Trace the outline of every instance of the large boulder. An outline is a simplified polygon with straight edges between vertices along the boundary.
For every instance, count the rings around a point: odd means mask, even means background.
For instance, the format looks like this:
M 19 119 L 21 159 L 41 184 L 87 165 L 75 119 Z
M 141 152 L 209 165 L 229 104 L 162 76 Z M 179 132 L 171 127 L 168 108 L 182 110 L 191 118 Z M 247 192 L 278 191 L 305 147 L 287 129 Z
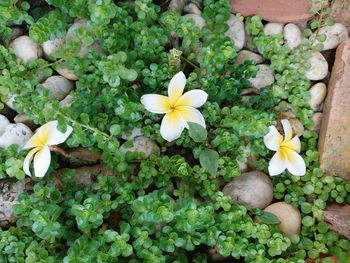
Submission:
M 350 240 L 350 205 L 346 204 L 345 205 L 333 204 L 328 204 L 324 212 L 324 219 L 326 223 L 328 223 L 330 230 L 334 231 L 345 237 Z
M 231 0 L 232 5 L 234 13 L 239 13 L 244 16 L 249 16 L 257 14 L 261 16 L 265 20 L 272 22 L 288 23 L 289 22 L 303 21 L 311 18 L 310 10 L 312 5 L 312 0 L 297 0 L 293 1 L 287 0 L 263 0 Z
M 338 48 L 336 54 L 336 59 L 333 67 L 330 81 L 328 85 L 328 94 L 325 102 L 318 146 L 320 154 L 321 169 L 328 174 L 332 175 L 336 175 L 350 181 L 350 123 L 349 119 L 350 113 L 350 57 L 350 39 L 341 44 Z
M 334 0 L 332 1 L 331 12 L 331 16 L 335 22 L 337 22 L 343 24 L 347 29 L 350 34 L 350 17 L 349 12 L 350 14 L 350 0 Z

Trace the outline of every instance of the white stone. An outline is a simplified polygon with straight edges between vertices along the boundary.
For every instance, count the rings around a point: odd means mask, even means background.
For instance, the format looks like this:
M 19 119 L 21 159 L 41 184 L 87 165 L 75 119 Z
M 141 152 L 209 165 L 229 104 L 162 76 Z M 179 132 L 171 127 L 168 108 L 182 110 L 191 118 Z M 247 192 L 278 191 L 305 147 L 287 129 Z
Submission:
M 74 83 L 71 81 L 61 76 L 52 76 L 45 80 L 45 82 L 41 85 L 45 88 L 50 91 L 51 97 L 53 99 L 61 100 L 65 98 L 70 92 L 74 87 Z
M 314 131 L 319 132 L 321 127 L 322 117 L 323 114 L 319 112 L 317 112 L 312 116 L 312 120 L 314 124 L 314 128 L 311 130 Z
M 284 38 L 286 45 L 292 49 L 293 49 L 301 44 L 302 38 L 302 34 L 298 26 L 294 25 L 296 24 L 289 23 L 284 27 L 283 32 Z
M 14 54 L 25 63 L 29 61 L 30 60 L 34 60 L 40 58 L 42 55 L 42 50 L 40 46 L 33 41 L 30 37 L 26 36 L 21 36 L 17 38 L 10 44 L 10 46 L 13 50 Z
M 237 59 L 235 62 L 235 64 L 240 65 L 244 63 L 245 61 L 250 60 L 254 61 L 257 65 L 258 64 L 262 63 L 264 59 L 263 58 L 262 56 L 253 52 L 246 50 L 240 50 L 242 51 L 238 52 Z
M 7 94 L 8 98 L 5 102 L 5 103 L 10 109 L 15 110 L 13 103 L 15 99 L 16 96 L 19 96 L 15 94 L 8 94 L 8 96 Z
M 309 70 L 306 73 L 306 77 L 310 80 L 314 80 L 314 81 L 323 79 L 327 76 L 328 72 L 328 64 L 326 60 L 320 52 L 313 52 L 311 56 L 308 61 L 308 62 L 311 66 Z
M 16 219 L 13 212 L 13 206 L 18 203 L 18 197 L 25 189 L 25 182 L 24 180 L 20 181 L 12 182 L 14 181 L 1 180 L 0 183 L 0 227 L 8 227 L 16 222 Z
M 269 177 L 265 174 L 259 171 L 252 171 L 241 175 L 234 178 L 230 183 L 226 184 L 222 191 L 226 195 L 231 197 L 233 201 L 245 206 L 247 209 L 258 208 L 262 209 L 269 205 L 273 198 L 273 186 L 271 181 Z
M 11 145 L 16 144 L 19 146 L 19 149 L 23 147 L 26 142 L 32 137 L 33 133 L 30 129 L 30 128 L 25 125 L 21 123 L 17 123 L 19 124 L 10 124 L 6 127 L 5 131 L 0 137 L 0 147 L 6 149 Z
M 309 102 L 312 110 L 314 111 L 318 111 L 320 108 L 320 106 L 326 97 L 327 89 L 326 85 L 324 83 L 320 82 L 312 86 L 309 92 L 310 92 L 310 100 Z
M 159 148 L 155 142 L 148 138 L 144 136 L 138 136 L 140 137 L 136 137 L 133 141 L 133 145 L 131 148 L 127 148 L 126 149 L 125 144 L 120 147 L 120 151 L 125 153 L 130 152 L 139 152 L 144 153 L 144 158 L 148 158 L 151 154 L 156 152 L 159 151 Z
M 188 14 L 183 17 L 185 17 L 191 19 L 193 19 L 195 22 L 196 26 L 200 28 L 201 29 L 202 29 L 206 22 L 205 21 L 200 15 L 194 14 Z
M 7 118 L 6 116 L 0 114 L 0 136 L 5 132 L 6 128 L 10 123 L 10 122 Z
M 62 76 L 69 80 L 78 80 L 78 77 L 75 75 L 74 70 L 72 70 L 68 68 L 63 64 L 61 64 L 63 63 L 59 64 L 55 70 Z
M 334 25 L 330 26 L 325 26 L 320 29 L 318 34 L 320 35 L 322 34 L 326 35 L 326 39 L 324 42 L 320 42 L 324 45 L 322 50 L 327 50 L 336 48 L 340 43 L 349 38 L 349 34 L 346 27 L 343 24 L 339 23 L 335 23 Z M 316 40 L 315 42 L 316 44 L 321 43 Z
M 244 23 L 238 20 L 236 16 L 232 14 L 231 13 L 230 18 L 226 23 L 228 24 L 229 28 L 226 32 L 225 35 L 229 36 L 233 41 L 237 50 L 237 51 L 242 49 L 245 43 L 245 36 Z
M 259 90 L 274 83 L 274 75 L 272 69 L 266 64 L 259 64 L 261 65 L 257 65 L 258 69 L 259 69 L 256 76 L 255 77 L 250 79 L 250 80 L 252 87 L 253 87 Z
M 282 34 L 283 30 L 283 24 L 279 23 L 275 23 L 271 22 L 269 23 L 267 23 L 264 27 L 264 34 L 267 35 L 271 35 Z
M 133 128 L 131 132 L 132 133 L 125 134 L 124 132 L 121 136 L 122 139 L 127 140 L 132 140 L 136 138 L 137 137 L 145 135 L 142 133 L 140 128 Z
M 63 46 L 64 42 L 64 38 L 59 38 L 57 39 L 49 40 L 44 42 L 42 45 L 43 50 L 45 58 L 50 59 L 48 60 L 53 60 L 53 58 L 51 56 L 51 55 L 53 52 L 58 50 Z

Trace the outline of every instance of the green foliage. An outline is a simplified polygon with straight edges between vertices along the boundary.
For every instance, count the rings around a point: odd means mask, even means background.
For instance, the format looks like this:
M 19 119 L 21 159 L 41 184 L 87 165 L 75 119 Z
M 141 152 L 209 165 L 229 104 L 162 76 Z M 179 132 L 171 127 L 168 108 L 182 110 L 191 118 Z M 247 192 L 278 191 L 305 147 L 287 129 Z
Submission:
M 90 183 L 82 185 L 73 168 L 62 171 L 66 162 L 54 152 L 48 175 L 39 182 L 31 181 L 33 188 L 22 194 L 14 208 L 17 219 L 16 225 L 0 230 L 0 262 L 208 262 L 206 250 L 216 248 L 221 255 L 247 262 L 303 262 L 306 257 L 315 258 L 330 251 L 341 258 L 350 251 L 350 243 L 328 229 L 322 214 L 327 202 L 350 203 L 350 185 L 335 177 L 323 176 L 320 170 L 317 148 L 317 133 L 311 131 L 311 111 L 308 104 L 307 90 L 310 84 L 304 75 L 308 67 L 306 60 L 314 48 L 310 39 L 304 39 L 302 45 L 292 51 L 285 45 L 281 36 L 264 36 L 261 17 L 255 16 L 247 19 L 246 28 L 253 37 L 252 43 L 266 59 L 270 61 L 276 77 L 275 83 L 247 102 L 242 101 L 241 90 L 250 87 L 249 79 L 257 73 L 257 66 L 251 61 L 236 66 L 237 51 L 231 39 L 224 34 L 228 28 L 226 21 L 230 18 L 231 6 L 228 0 L 205 0 L 203 14 L 206 24 L 202 29 L 197 28 L 193 20 L 165 10 L 167 6 L 148 0 L 126 1 L 90 1 L 46 0 L 50 10 L 34 23 L 25 11 L 29 8 L 25 2 L 11 1 L 11 5 L 0 5 L 10 13 L 1 17 L 1 36 L 8 35 L 7 21 L 28 22 L 30 37 L 40 42 L 63 35 L 68 25 L 76 19 L 87 19 L 86 27 L 75 31 L 76 41 L 69 41 L 53 56 L 58 59 L 50 64 L 42 59 L 23 64 L 5 46 L 0 46 L 0 99 L 5 102 L 9 94 L 17 94 L 13 104 L 17 112 L 27 114 L 34 123 L 40 125 L 56 118 L 63 131 L 68 123 L 75 129 L 63 147 L 68 148 L 84 147 L 100 153 L 104 163 L 114 176 L 101 174 Z M 248 211 L 245 207 L 235 204 L 220 191 L 224 182 L 228 182 L 240 174 L 240 163 L 247 163 L 266 173 L 270 154 L 262 139 L 270 125 L 276 125 L 277 112 L 290 110 L 302 121 L 306 129 L 302 137 L 302 153 L 308 168 L 305 177 L 293 177 L 286 173 L 272 178 L 275 200 L 283 200 L 298 208 L 302 214 L 302 227 L 300 235 L 288 237 L 282 235 L 277 228 L 278 219 L 272 214 L 261 211 Z M 168 81 L 178 70 L 183 70 L 187 77 L 186 91 L 201 88 L 209 94 L 209 99 L 201 109 L 206 122 L 206 129 L 189 122 L 189 130 L 173 143 L 165 143 L 159 133 L 161 117 L 145 111 L 139 98 L 146 93 L 167 94 Z M 69 107 L 62 108 L 57 100 L 50 99 L 49 93 L 39 87 L 39 74 L 49 77 L 62 62 L 78 76 Z M 120 145 L 131 145 L 132 141 L 125 142 L 123 135 L 131 132 L 134 128 L 140 128 L 143 134 L 160 145 L 161 151 L 145 159 L 134 153 L 122 153 Z M 7 150 L 0 149 L 0 179 L 23 179 L 23 154 L 12 146 Z M 102 53 L 90 49 L 86 56 L 78 56 L 82 46 L 100 44 Z M 330 23 L 323 20 L 312 25 L 311 35 L 324 23 Z M 260 217 L 261 223 L 254 222 L 254 216 Z M 317 40 L 322 42 L 324 36 L 318 36 Z
M 29 6 L 28 2 L 15 0 L 4 0 L 0 1 L 0 39 L 8 39 L 11 35 L 12 30 L 11 29 L 8 25 L 12 23 L 16 25 L 19 25 L 25 22 L 29 24 L 33 23 L 33 19 L 27 12 L 29 8 Z
M 215 176 L 217 172 L 218 166 L 219 155 L 216 151 L 209 149 L 205 149 L 200 152 L 199 158 L 201 166 L 205 168 L 210 174 L 210 175 Z
M 64 37 L 68 24 L 72 20 L 68 16 L 58 10 L 54 10 L 49 12 L 38 20 L 37 22 L 30 27 L 29 36 L 36 42 L 40 44 L 46 41 Z
M 188 122 L 189 130 L 189 136 L 196 142 L 202 142 L 206 140 L 207 136 L 207 132 L 205 128 L 200 125 L 196 123 L 190 122 Z

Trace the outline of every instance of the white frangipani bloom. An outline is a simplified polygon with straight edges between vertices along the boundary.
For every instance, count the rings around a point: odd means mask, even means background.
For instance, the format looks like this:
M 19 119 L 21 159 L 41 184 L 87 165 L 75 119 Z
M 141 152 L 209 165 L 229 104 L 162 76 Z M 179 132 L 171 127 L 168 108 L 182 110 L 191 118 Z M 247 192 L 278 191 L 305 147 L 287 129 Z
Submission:
M 56 145 L 64 142 L 69 136 L 72 133 L 73 129 L 71 126 L 67 126 L 67 129 L 65 133 L 60 132 L 57 128 L 58 123 L 55 119 L 55 121 L 51 121 L 40 127 L 27 143 L 24 145 L 23 149 L 29 149 L 33 148 L 27 155 L 24 161 L 23 165 L 23 169 L 26 175 L 31 176 L 29 167 L 34 155 L 34 171 L 36 177 L 43 177 L 46 173 L 50 165 L 51 159 L 50 146 Z
M 291 126 L 288 120 L 285 119 L 281 121 L 284 131 L 284 137 L 279 133 L 275 126 L 270 126 L 268 134 L 264 136 L 264 142 L 266 147 L 271 150 L 276 152 L 270 161 L 268 169 L 271 176 L 278 175 L 285 171 L 286 169 L 293 175 L 297 176 L 301 176 L 305 175 L 306 171 L 306 167 L 305 163 L 303 159 L 299 154 L 301 146 L 300 145 L 300 141 L 298 136 L 292 137 L 293 135 Z
M 206 92 L 198 89 L 189 91 L 184 94 L 183 93 L 186 82 L 186 78 L 183 72 L 179 72 L 170 81 L 168 89 L 168 97 L 156 94 L 146 94 L 141 97 L 141 102 L 149 112 L 160 114 L 165 114 L 161 124 L 160 133 L 164 139 L 170 142 L 179 138 L 184 128 L 188 128 L 188 122 L 193 122 L 198 124 L 205 128 L 205 121 L 201 113 L 195 108 L 201 107 L 206 102 L 208 95 Z

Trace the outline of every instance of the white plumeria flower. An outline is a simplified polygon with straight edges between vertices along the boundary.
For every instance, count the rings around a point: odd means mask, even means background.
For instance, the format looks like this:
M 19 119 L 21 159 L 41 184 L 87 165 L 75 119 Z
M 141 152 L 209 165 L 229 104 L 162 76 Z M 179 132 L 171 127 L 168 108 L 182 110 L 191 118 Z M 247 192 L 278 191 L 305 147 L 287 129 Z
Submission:
M 170 81 L 168 89 L 168 97 L 156 94 L 146 94 L 141 97 L 141 102 L 149 112 L 160 114 L 165 114 L 161 124 L 160 133 L 164 139 L 170 142 L 175 140 L 180 137 L 184 128 L 188 128 L 188 122 L 193 122 L 198 124 L 205 128 L 205 121 L 201 113 L 196 108 L 201 107 L 206 102 L 208 95 L 206 92 L 197 89 L 189 91 L 184 94 L 183 93 L 186 82 L 186 78 L 183 72 L 179 72 Z
M 290 124 L 288 120 L 285 119 L 281 121 L 284 131 L 284 138 L 278 131 L 275 126 L 270 126 L 268 134 L 264 136 L 264 142 L 267 148 L 271 150 L 276 152 L 270 161 L 268 169 L 271 176 L 278 175 L 285 171 L 286 169 L 293 175 L 297 176 L 301 176 L 305 175 L 306 171 L 306 167 L 305 163 L 303 159 L 299 154 L 301 146 L 300 145 L 300 141 L 298 136 L 292 137 L 292 129 Z
M 55 121 L 51 121 L 40 127 L 27 143 L 24 145 L 23 149 L 29 149 L 33 148 L 27 155 L 24 161 L 23 165 L 23 169 L 26 175 L 31 176 L 29 167 L 34 155 L 34 171 L 36 177 L 43 177 L 46 173 L 50 165 L 51 159 L 50 146 L 56 145 L 64 142 L 69 136 L 72 133 L 73 129 L 71 126 L 67 126 L 67 129 L 65 133 L 60 132 L 57 128 L 58 123 L 55 119 Z

